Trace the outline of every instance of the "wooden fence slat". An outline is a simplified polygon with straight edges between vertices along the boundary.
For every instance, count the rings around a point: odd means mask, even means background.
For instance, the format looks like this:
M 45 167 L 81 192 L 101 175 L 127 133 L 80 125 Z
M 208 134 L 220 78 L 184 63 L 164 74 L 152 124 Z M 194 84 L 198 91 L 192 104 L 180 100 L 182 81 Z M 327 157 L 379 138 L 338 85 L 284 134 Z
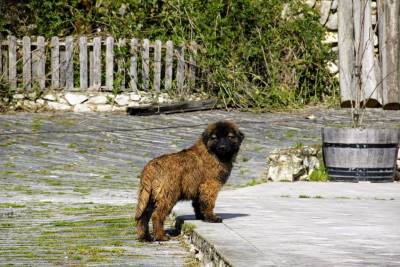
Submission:
M 131 41 L 130 47 L 131 51 L 130 70 L 130 87 L 132 92 L 137 92 L 137 60 L 138 52 L 137 54 L 138 48 L 138 41 L 136 38 L 132 38 Z
M 355 100 L 355 81 L 353 76 L 354 72 L 354 49 L 353 30 L 354 32 L 353 23 L 353 18 L 352 1 L 338 1 L 338 34 L 339 56 L 339 79 L 340 87 L 341 107 L 351 107 L 352 103 L 350 102 Z
M 144 39 L 143 42 L 143 49 L 142 54 L 143 52 L 142 59 L 142 86 L 143 90 L 147 91 L 148 90 L 149 82 L 149 66 L 150 62 L 149 55 L 149 41 L 148 39 Z
M 59 38 L 57 37 L 52 37 L 51 40 L 51 82 L 52 88 L 60 88 L 60 57 L 59 42 Z
M 101 38 L 99 37 L 95 37 L 93 40 L 93 65 L 91 65 L 91 69 L 93 69 L 93 82 L 92 86 L 97 89 L 101 87 Z
M 196 42 L 192 41 L 190 45 L 190 55 L 189 59 L 188 78 L 188 87 L 192 89 L 195 88 L 196 74 L 196 64 L 197 50 L 197 46 Z
M 46 60 L 45 55 L 45 38 L 42 36 L 38 36 L 37 41 L 38 58 L 37 67 L 37 79 L 40 90 L 45 88 L 45 83 L 46 79 L 45 74 L 45 64 Z
M 8 51 L 4 50 L 2 51 L 3 55 L 3 77 L 4 81 L 8 82 L 8 77 L 9 79 L 8 72 Z
M 88 62 L 87 43 L 87 39 L 84 35 L 79 38 L 79 52 L 80 72 L 80 89 L 85 91 L 88 87 Z
M 31 41 L 30 37 L 26 36 L 24 36 L 22 41 L 23 45 L 23 85 L 24 89 L 30 90 L 31 88 L 31 81 L 32 77 L 31 74 L 32 69 L 31 56 Z
M 154 57 L 154 81 L 153 79 L 154 87 L 155 91 L 158 92 L 160 91 L 161 72 L 161 55 L 162 43 L 160 40 L 156 40 L 155 44 Z
M 177 56 L 178 60 L 177 67 L 176 79 L 177 83 L 177 89 L 180 95 L 183 96 L 184 94 L 184 90 L 183 92 L 184 87 L 185 73 L 185 62 L 184 58 L 185 52 L 185 48 L 186 47 L 182 46 L 177 49 Z
M 121 90 L 125 90 L 125 61 L 123 56 L 125 55 L 123 52 L 124 49 L 126 45 L 126 40 L 124 39 L 119 39 L 118 44 L 119 53 L 118 58 L 118 71 L 120 87 Z
M 66 83 L 66 68 L 67 64 L 66 53 L 65 51 L 60 51 L 60 72 L 59 70 L 60 78 L 60 87 L 65 87 Z
M 3 52 L 2 47 L 3 37 L 0 33 L 0 82 L 3 78 Z
M 400 109 L 400 90 L 399 86 L 400 80 L 399 43 L 398 45 L 399 37 L 399 23 L 400 1 L 387 1 L 379 0 L 378 3 L 379 29 L 379 46 L 382 70 L 382 79 L 383 109 Z
M 93 51 L 91 50 L 89 50 L 89 88 L 93 89 L 93 72 L 94 64 Z
M 107 37 L 106 42 L 106 86 L 108 90 L 112 90 L 113 88 L 114 79 L 113 75 L 114 63 L 114 53 L 113 49 L 114 45 L 114 38 L 112 37 Z
M 15 36 L 9 36 L 8 39 L 8 49 L 9 69 L 9 85 L 11 89 L 16 89 L 17 85 L 17 81 L 16 72 L 17 72 L 16 65 L 16 40 Z
M 366 102 L 366 107 L 376 107 L 380 106 L 381 99 L 380 94 L 377 89 L 377 83 L 375 74 L 374 57 L 374 33 L 372 27 L 371 0 L 361 0 L 361 6 L 363 30 L 361 42 L 362 53 L 361 66 L 361 81 L 363 93 L 361 100 Z
M 169 40 L 169 41 L 166 42 L 166 47 L 165 66 L 165 83 L 164 81 L 165 86 L 165 90 L 169 90 L 171 88 L 172 84 L 173 64 L 173 50 L 174 50 L 173 46 L 173 42 Z
M 65 72 L 66 88 L 67 90 L 71 90 L 74 88 L 73 71 L 73 57 L 74 53 L 73 52 L 74 48 L 73 37 L 71 36 L 69 36 L 67 37 L 66 38 L 65 53 L 66 67 Z

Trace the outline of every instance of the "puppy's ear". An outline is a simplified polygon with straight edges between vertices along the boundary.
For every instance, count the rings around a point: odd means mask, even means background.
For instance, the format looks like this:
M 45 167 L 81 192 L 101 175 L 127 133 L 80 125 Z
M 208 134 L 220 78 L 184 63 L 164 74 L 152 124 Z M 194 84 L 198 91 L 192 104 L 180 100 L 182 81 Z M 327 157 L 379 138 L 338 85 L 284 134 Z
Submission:
M 241 143 L 242 142 L 245 136 L 243 132 L 239 130 L 238 132 L 238 136 Z
M 210 132 L 208 128 L 205 130 L 204 131 L 201 136 L 201 138 L 204 144 L 207 145 L 208 140 L 210 137 Z

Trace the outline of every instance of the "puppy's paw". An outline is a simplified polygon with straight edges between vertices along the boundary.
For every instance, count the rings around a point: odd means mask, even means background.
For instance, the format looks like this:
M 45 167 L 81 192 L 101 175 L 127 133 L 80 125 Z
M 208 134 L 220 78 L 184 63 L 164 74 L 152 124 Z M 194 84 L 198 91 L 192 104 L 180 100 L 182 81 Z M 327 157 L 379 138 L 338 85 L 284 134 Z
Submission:
M 155 241 L 169 241 L 170 238 L 168 236 L 165 235 L 161 236 L 155 237 Z
M 222 221 L 223 221 L 221 217 L 217 216 L 213 216 L 213 217 L 203 219 L 205 220 L 203 221 L 214 223 L 222 223 Z

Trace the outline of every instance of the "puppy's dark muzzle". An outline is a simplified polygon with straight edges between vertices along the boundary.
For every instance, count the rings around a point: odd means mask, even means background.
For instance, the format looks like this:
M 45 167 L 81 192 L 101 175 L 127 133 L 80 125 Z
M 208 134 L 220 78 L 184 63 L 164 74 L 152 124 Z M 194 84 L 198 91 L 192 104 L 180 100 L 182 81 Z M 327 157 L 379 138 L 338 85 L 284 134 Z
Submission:
M 225 141 L 221 141 L 217 146 L 216 149 L 217 153 L 223 155 L 230 154 L 231 152 L 231 144 L 230 146 L 229 142 Z

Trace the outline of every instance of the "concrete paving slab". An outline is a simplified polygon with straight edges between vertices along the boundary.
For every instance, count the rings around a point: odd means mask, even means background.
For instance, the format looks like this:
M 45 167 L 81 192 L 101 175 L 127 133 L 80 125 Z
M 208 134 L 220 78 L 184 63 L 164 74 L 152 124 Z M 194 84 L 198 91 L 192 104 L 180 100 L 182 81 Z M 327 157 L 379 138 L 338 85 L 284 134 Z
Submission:
M 216 205 L 216 211 L 224 220 L 222 224 L 215 224 L 194 220 L 192 208 L 188 202 L 182 202 L 174 210 L 178 220 L 182 219 L 195 225 L 193 241 L 203 247 L 206 261 L 218 260 L 229 266 L 374 266 L 400 266 L 400 183 L 379 184 L 357 183 L 300 183 L 269 183 L 256 186 L 221 192 Z M 215 255 L 208 255 L 211 246 Z

